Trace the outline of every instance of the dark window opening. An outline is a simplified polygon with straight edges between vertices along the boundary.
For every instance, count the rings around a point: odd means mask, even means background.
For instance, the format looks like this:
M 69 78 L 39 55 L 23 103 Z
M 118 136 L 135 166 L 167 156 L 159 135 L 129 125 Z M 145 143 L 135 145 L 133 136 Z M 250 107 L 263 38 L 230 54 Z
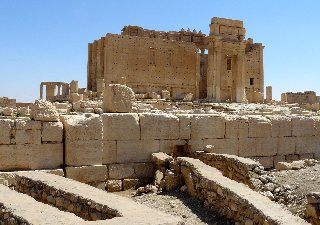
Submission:
M 227 58 L 227 70 L 231 70 L 232 68 L 232 59 L 231 58 Z
M 250 85 L 254 85 L 254 78 L 250 78 Z

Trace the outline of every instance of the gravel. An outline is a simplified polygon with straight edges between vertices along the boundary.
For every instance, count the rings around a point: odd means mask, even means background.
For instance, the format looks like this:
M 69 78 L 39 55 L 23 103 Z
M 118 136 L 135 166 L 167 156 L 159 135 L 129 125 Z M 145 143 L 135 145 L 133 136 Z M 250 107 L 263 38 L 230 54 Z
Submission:
M 201 202 L 193 198 L 191 198 L 185 193 L 178 191 L 168 192 L 154 193 L 144 194 L 137 196 L 133 195 L 134 191 L 127 191 L 125 192 L 117 193 L 117 194 L 131 198 L 137 202 L 159 210 L 172 215 L 179 216 L 186 225 L 204 225 L 208 224 L 213 225 L 230 225 L 235 223 L 232 221 L 217 215 L 203 206 Z

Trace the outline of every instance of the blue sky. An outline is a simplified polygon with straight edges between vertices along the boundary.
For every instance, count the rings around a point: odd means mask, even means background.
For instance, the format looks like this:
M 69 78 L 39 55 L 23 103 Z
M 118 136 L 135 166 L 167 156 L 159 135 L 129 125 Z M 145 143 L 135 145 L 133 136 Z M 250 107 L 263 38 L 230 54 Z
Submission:
M 43 81 L 64 81 L 69 82 L 73 79 L 79 80 L 79 86 L 86 87 L 87 44 L 107 33 L 119 33 L 124 25 L 138 25 L 146 28 L 166 31 L 187 28 L 199 30 L 207 34 L 209 30 L 210 19 L 215 16 L 243 20 L 247 33 L 246 37 L 252 37 L 255 42 L 262 42 L 265 46 L 264 57 L 265 79 L 265 85 L 273 85 L 274 99 L 279 99 L 281 92 L 313 90 L 320 94 L 319 63 L 320 42 L 320 1 L 312 0 L 308 1 L 270 0 L 266 1 L 248 0 L 205 0 L 199 1 L 191 0 L 179 1 L 171 0 L 151 1 L 143 0 L 139 1 L 125 0 L 110 1 L 92 0 L 0 0 L 0 95 L 15 98 L 19 101 L 32 101 L 39 97 L 39 84 Z

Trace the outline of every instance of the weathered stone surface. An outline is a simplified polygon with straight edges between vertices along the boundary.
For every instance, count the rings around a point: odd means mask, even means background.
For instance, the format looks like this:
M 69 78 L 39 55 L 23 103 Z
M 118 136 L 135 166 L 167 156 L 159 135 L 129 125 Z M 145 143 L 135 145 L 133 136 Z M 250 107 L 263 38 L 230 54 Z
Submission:
M 58 143 L 62 143 L 63 135 L 63 124 L 60 122 L 44 122 L 42 123 L 42 127 L 41 136 L 42 142 L 49 142 Z
M 109 179 L 118 179 L 131 178 L 135 178 L 134 164 L 112 164 L 110 165 L 109 166 Z
M 184 140 L 160 140 L 160 152 L 164 152 L 165 153 L 170 154 L 174 153 L 177 149 L 178 147 L 182 147 L 186 145 L 188 143 Z
M 66 165 L 71 166 L 75 166 L 96 165 L 101 165 L 102 163 L 102 154 L 103 150 L 102 141 L 100 140 L 82 140 L 70 141 L 66 140 L 65 147 L 65 161 Z
M 106 166 L 100 165 L 96 165 L 98 166 L 92 166 L 72 167 L 66 167 L 65 169 L 66 173 L 66 177 L 83 183 L 98 182 L 102 182 L 107 180 L 108 176 L 108 169 Z
M 106 183 L 106 190 L 109 192 L 120 192 L 122 189 L 122 180 L 108 180 Z
M 225 137 L 228 138 L 248 138 L 249 133 L 248 118 L 243 116 L 239 116 L 232 115 L 225 117 L 226 121 L 226 132 Z
M 264 156 L 273 156 L 277 154 L 277 147 L 275 142 L 273 142 L 272 138 L 248 138 L 246 139 L 239 139 L 239 156 L 245 157 Z
M 240 153 L 238 152 L 239 146 L 239 140 L 235 138 L 231 139 L 205 139 L 204 142 L 204 146 L 211 145 L 213 146 L 212 151 L 209 151 L 213 153 L 229 154 L 233 155 L 237 155 Z
M 177 114 L 179 115 L 175 115 L 179 118 L 179 139 L 187 139 L 187 140 L 191 138 L 191 119 L 192 115 L 188 114 Z
M 28 119 L 30 118 L 25 118 L 23 119 L 16 119 L 15 122 L 15 129 L 18 130 L 40 130 L 41 128 L 41 121 L 36 121 Z
M 31 119 L 38 121 L 42 121 L 57 122 L 59 121 L 59 115 L 54 106 L 50 102 L 43 100 L 36 100 L 34 104 L 31 107 L 31 111 L 30 116 L 31 114 Z
M 159 152 L 160 144 L 159 145 L 159 140 L 134 140 L 130 141 L 117 141 L 117 163 L 121 163 L 142 162 L 151 162 L 151 154 L 157 152 Z
M 300 116 L 301 117 L 292 117 L 292 136 L 299 137 L 307 137 L 315 135 L 314 121 L 312 118 L 308 117 L 304 117 Z
M 249 138 L 266 138 L 271 137 L 271 122 L 267 118 L 260 116 L 250 116 L 248 117 L 249 131 Z
M 117 112 L 121 113 L 130 112 L 132 109 L 132 104 L 135 99 L 135 97 L 134 93 L 131 88 L 128 87 L 124 85 L 118 84 L 108 84 L 110 85 L 106 85 L 104 92 L 104 98 L 103 102 L 104 112 Z
M 0 169 L 3 170 L 13 170 L 26 169 L 30 169 L 30 156 L 33 145 L 0 145 Z
M 11 134 L 11 120 L 9 119 L 0 119 L 0 145 L 3 145 L 10 144 Z
M 117 145 L 116 141 L 103 141 L 103 145 L 102 160 L 102 164 L 112 164 L 117 162 Z
M 291 125 L 292 127 L 291 119 L 290 117 L 275 115 L 271 115 L 273 116 L 268 116 L 266 117 L 270 120 L 272 127 L 271 137 L 288 137 L 292 136 L 292 132 Z
M 103 140 L 107 141 L 114 140 L 139 140 L 140 138 L 140 133 L 139 118 L 138 114 L 132 113 L 107 113 L 100 116 L 102 117 L 103 127 Z
M 139 114 L 141 130 L 141 139 L 144 140 L 164 139 L 168 140 L 175 139 L 179 139 L 179 121 L 178 117 L 168 114 L 155 114 L 145 113 L 143 114 Z
M 204 114 L 203 115 L 199 114 L 200 115 L 194 115 L 191 119 L 191 138 L 194 139 L 202 139 L 209 138 L 213 139 L 218 138 L 224 138 L 225 134 L 225 121 L 224 117 L 207 114 L 208 115 Z
M 60 118 L 63 124 L 64 128 L 65 138 L 67 141 L 86 140 L 101 140 L 102 138 L 102 121 L 100 116 L 95 114 L 85 114 L 83 115 L 62 115 Z
M 15 143 L 19 145 L 26 144 L 41 144 L 41 131 L 39 130 L 16 130 L 15 135 Z
M 39 145 L 32 145 L 31 148 L 29 159 L 30 165 L 30 169 L 48 169 L 61 168 L 63 164 L 63 144 L 43 144 Z

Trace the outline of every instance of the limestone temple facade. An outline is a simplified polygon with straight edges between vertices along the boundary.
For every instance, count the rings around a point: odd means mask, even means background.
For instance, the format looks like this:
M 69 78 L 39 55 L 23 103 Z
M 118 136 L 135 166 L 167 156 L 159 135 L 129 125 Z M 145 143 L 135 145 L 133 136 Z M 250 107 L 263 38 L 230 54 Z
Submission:
M 159 94 L 164 90 L 170 91 L 172 99 L 183 99 L 186 94 L 192 94 L 194 99 L 206 99 L 218 102 L 263 102 L 264 83 L 263 60 L 263 50 L 264 46 L 260 43 L 254 43 L 251 38 L 245 39 L 245 29 L 242 21 L 214 17 L 211 21 L 210 32 L 208 36 L 199 32 L 187 30 L 164 32 L 144 29 L 137 26 L 125 26 L 120 34 L 108 34 L 88 45 L 88 76 L 87 89 L 96 92 L 103 88 L 103 81 L 107 85 L 111 83 L 126 83 L 136 94 L 144 94 L 150 92 L 155 92 Z

